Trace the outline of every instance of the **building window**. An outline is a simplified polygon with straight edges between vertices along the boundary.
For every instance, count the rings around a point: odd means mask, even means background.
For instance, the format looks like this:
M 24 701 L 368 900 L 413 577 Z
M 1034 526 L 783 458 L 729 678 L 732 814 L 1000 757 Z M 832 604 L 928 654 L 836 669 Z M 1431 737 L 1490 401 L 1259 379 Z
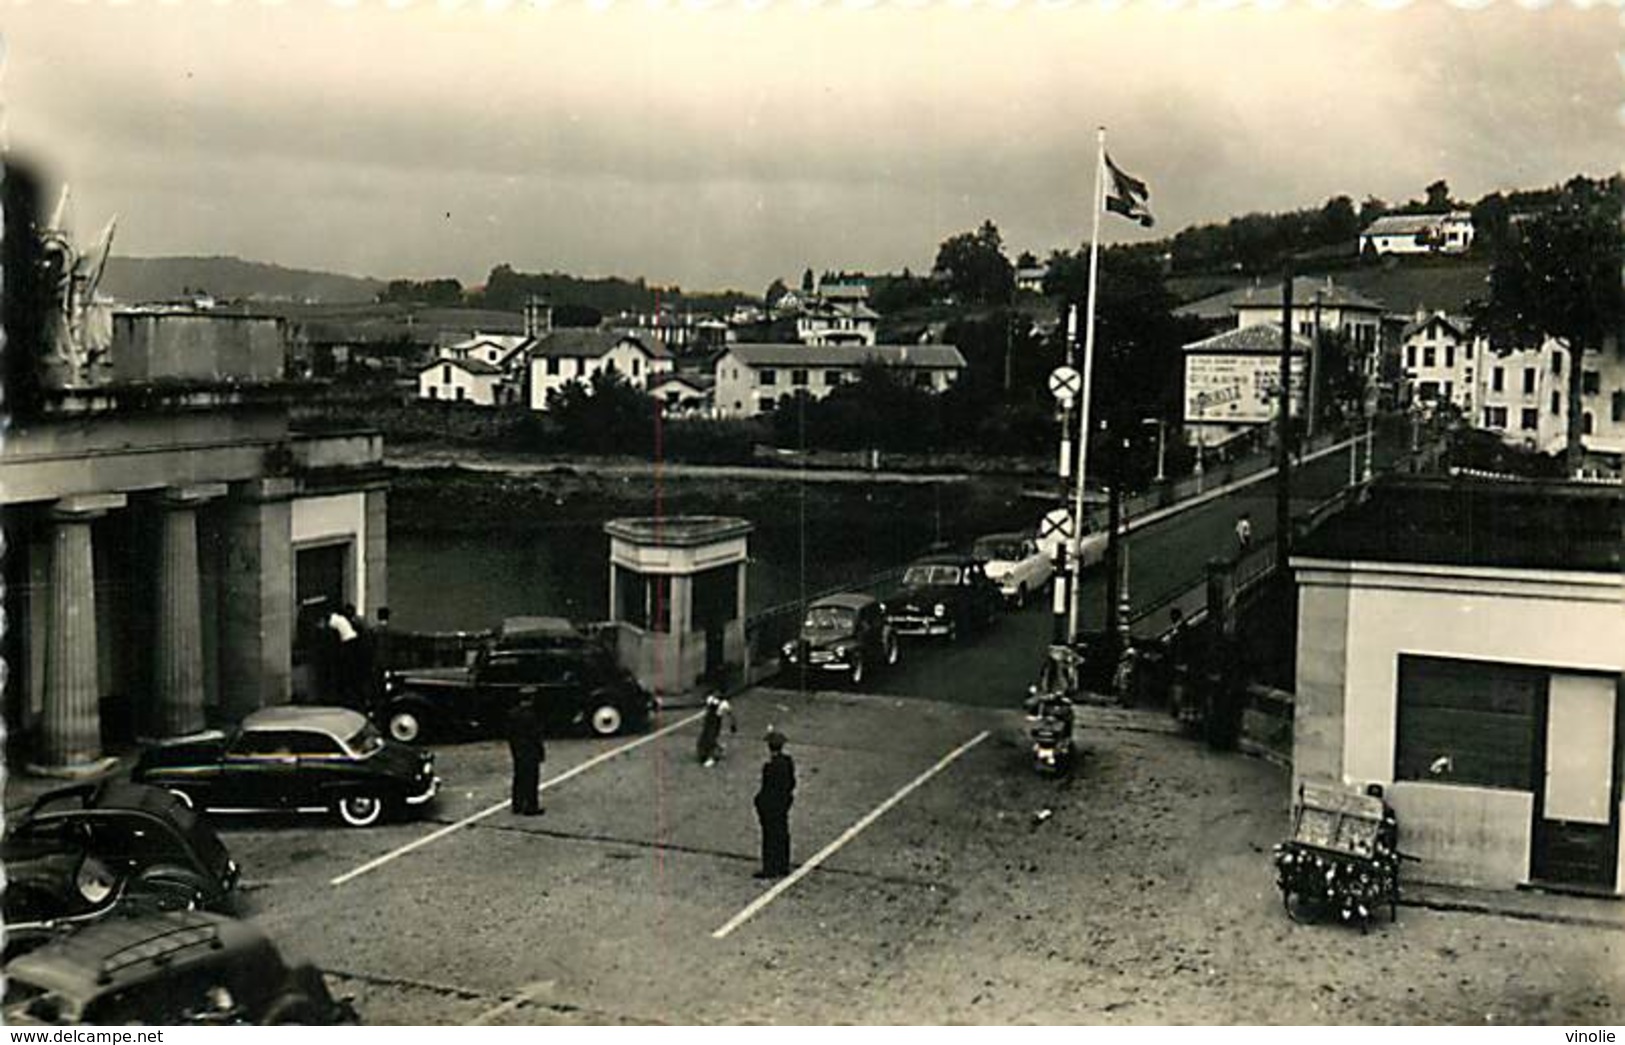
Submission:
M 1417 354 L 1416 345 L 1412 344 L 1406 346 L 1406 367 L 1413 370 L 1416 368 L 1417 360 Z
M 462 401 L 465 397 L 465 389 L 459 386 L 455 388 L 455 395 L 454 397 L 456 401 Z
M 1493 663 L 1401 654 L 1399 658 L 1399 685 L 1394 779 L 1529 791 L 1536 787 L 1537 711 L 1542 706 L 1548 674 L 1537 669 Z
M 640 376 L 641 360 L 634 358 L 631 362 L 631 375 L 634 377 Z
M 1538 411 L 1533 408 L 1524 408 L 1521 412 L 1521 429 L 1528 431 L 1533 431 L 1537 429 L 1538 423 Z
M 664 633 L 670 630 L 671 607 L 671 577 L 666 575 L 644 575 L 632 570 L 615 567 L 617 585 L 616 600 L 620 620 L 640 630 Z
M 775 397 L 769 396 L 759 399 L 759 408 L 760 412 L 767 413 L 773 412 L 777 406 L 777 401 Z
M 825 371 L 825 384 L 830 387 L 835 387 L 842 384 L 845 376 L 843 371 L 833 369 Z
M 1429 368 L 1437 366 L 1436 348 L 1432 345 L 1426 345 L 1423 350 L 1423 366 Z
M 1500 366 L 1495 366 L 1492 371 L 1492 390 L 1496 392 L 1504 392 L 1504 368 Z
M 1447 402 L 1453 402 L 1453 381 L 1447 380 L 1443 384 L 1443 399 Z
M 1485 427 L 1493 429 L 1505 429 L 1507 425 L 1507 407 L 1485 407 L 1484 412 L 1484 419 Z
M 1445 352 L 1444 359 L 1444 364 L 1446 368 L 1453 368 L 1455 365 L 1455 346 L 1452 344 L 1447 344 L 1443 347 Z
M 1554 351 L 1552 356 L 1551 363 L 1552 373 L 1557 376 L 1561 376 L 1563 369 L 1563 357 L 1561 352 Z
M 1470 341 L 1465 343 L 1463 347 L 1465 360 L 1473 360 L 1473 345 Z
M 442 383 L 448 385 L 452 383 L 451 368 L 448 364 L 442 367 Z
M 808 371 L 804 369 L 793 369 L 791 372 L 791 382 L 793 387 L 806 387 L 808 384 Z
M 758 383 L 762 386 L 776 386 L 777 382 L 777 374 L 776 370 L 770 369 L 764 369 L 759 372 Z
M 1582 432 L 1585 436 L 1594 434 L 1594 414 L 1590 411 L 1584 411 L 1582 418 Z
M 1617 390 L 1612 393 L 1611 414 L 1613 423 L 1625 422 L 1625 391 Z
M 560 370 L 558 357 L 549 357 L 546 361 L 546 374 L 549 376 L 557 376 Z
M 438 386 L 428 386 L 429 399 L 439 399 L 439 390 Z
M 1551 393 L 1550 400 L 1550 410 L 1553 415 L 1558 415 L 1561 411 L 1561 393 L 1555 390 Z
M 1537 371 L 1534 367 L 1525 367 L 1523 370 L 1523 393 L 1526 395 L 1531 395 L 1535 393 L 1536 389 Z
M 1599 371 L 1587 370 L 1582 373 L 1582 392 L 1586 395 L 1596 395 L 1600 393 L 1600 384 L 1601 376 Z
M 1434 402 L 1438 397 L 1439 386 L 1437 381 L 1423 381 L 1418 384 L 1417 395 L 1418 400 L 1424 402 Z

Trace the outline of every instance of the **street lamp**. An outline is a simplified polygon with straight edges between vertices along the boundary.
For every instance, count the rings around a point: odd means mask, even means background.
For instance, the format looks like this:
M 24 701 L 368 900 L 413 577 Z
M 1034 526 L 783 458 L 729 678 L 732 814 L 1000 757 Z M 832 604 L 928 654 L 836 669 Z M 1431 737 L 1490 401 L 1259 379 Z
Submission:
M 1197 410 L 1198 427 L 1196 431 L 1196 458 L 1194 472 L 1197 479 L 1197 493 L 1202 492 L 1204 465 L 1205 435 L 1205 426 L 1204 422 L 1205 412 L 1210 400 L 1208 392 L 1200 391 L 1195 397 L 1195 403 Z
M 1160 418 L 1146 418 L 1142 420 L 1142 425 L 1155 425 L 1157 429 L 1157 471 L 1155 479 L 1158 484 L 1165 482 L 1165 421 Z

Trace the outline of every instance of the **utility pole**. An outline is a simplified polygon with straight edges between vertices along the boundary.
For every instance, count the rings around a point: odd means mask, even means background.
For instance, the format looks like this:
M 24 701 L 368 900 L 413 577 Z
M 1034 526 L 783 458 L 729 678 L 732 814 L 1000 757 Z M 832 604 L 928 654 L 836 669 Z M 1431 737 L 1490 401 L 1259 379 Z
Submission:
M 1293 312 L 1293 265 L 1290 259 L 1283 264 L 1281 349 L 1279 381 L 1279 429 L 1277 455 L 1277 488 L 1276 551 L 1278 569 L 1284 569 L 1289 561 L 1292 523 L 1290 502 L 1291 440 L 1290 390 L 1293 338 L 1292 322 Z

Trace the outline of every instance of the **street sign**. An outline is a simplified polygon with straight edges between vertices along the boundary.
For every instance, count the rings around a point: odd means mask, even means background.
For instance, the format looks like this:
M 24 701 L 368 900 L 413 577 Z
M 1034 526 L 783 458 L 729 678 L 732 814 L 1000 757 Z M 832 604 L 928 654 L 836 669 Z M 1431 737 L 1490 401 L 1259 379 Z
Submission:
M 1064 403 L 1069 403 L 1077 398 L 1081 389 L 1081 375 L 1075 368 L 1063 365 L 1054 369 L 1049 376 L 1048 383 L 1049 389 L 1055 398 Z
M 1041 541 L 1071 541 L 1073 534 L 1072 518 L 1069 509 L 1059 508 L 1048 512 L 1041 521 L 1039 531 Z

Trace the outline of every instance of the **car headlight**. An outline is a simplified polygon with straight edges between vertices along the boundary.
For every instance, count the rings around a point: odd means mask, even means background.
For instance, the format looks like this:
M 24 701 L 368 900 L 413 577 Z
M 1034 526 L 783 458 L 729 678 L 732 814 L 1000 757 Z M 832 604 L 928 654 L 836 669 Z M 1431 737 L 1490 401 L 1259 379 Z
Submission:
M 787 658 L 794 658 L 797 643 L 793 642 L 787 642 L 783 645 L 782 652 L 783 656 Z
M 933 614 L 937 617 L 942 617 L 946 615 L 946 606 L 941 603 L 936 603 L 933 608 Z

